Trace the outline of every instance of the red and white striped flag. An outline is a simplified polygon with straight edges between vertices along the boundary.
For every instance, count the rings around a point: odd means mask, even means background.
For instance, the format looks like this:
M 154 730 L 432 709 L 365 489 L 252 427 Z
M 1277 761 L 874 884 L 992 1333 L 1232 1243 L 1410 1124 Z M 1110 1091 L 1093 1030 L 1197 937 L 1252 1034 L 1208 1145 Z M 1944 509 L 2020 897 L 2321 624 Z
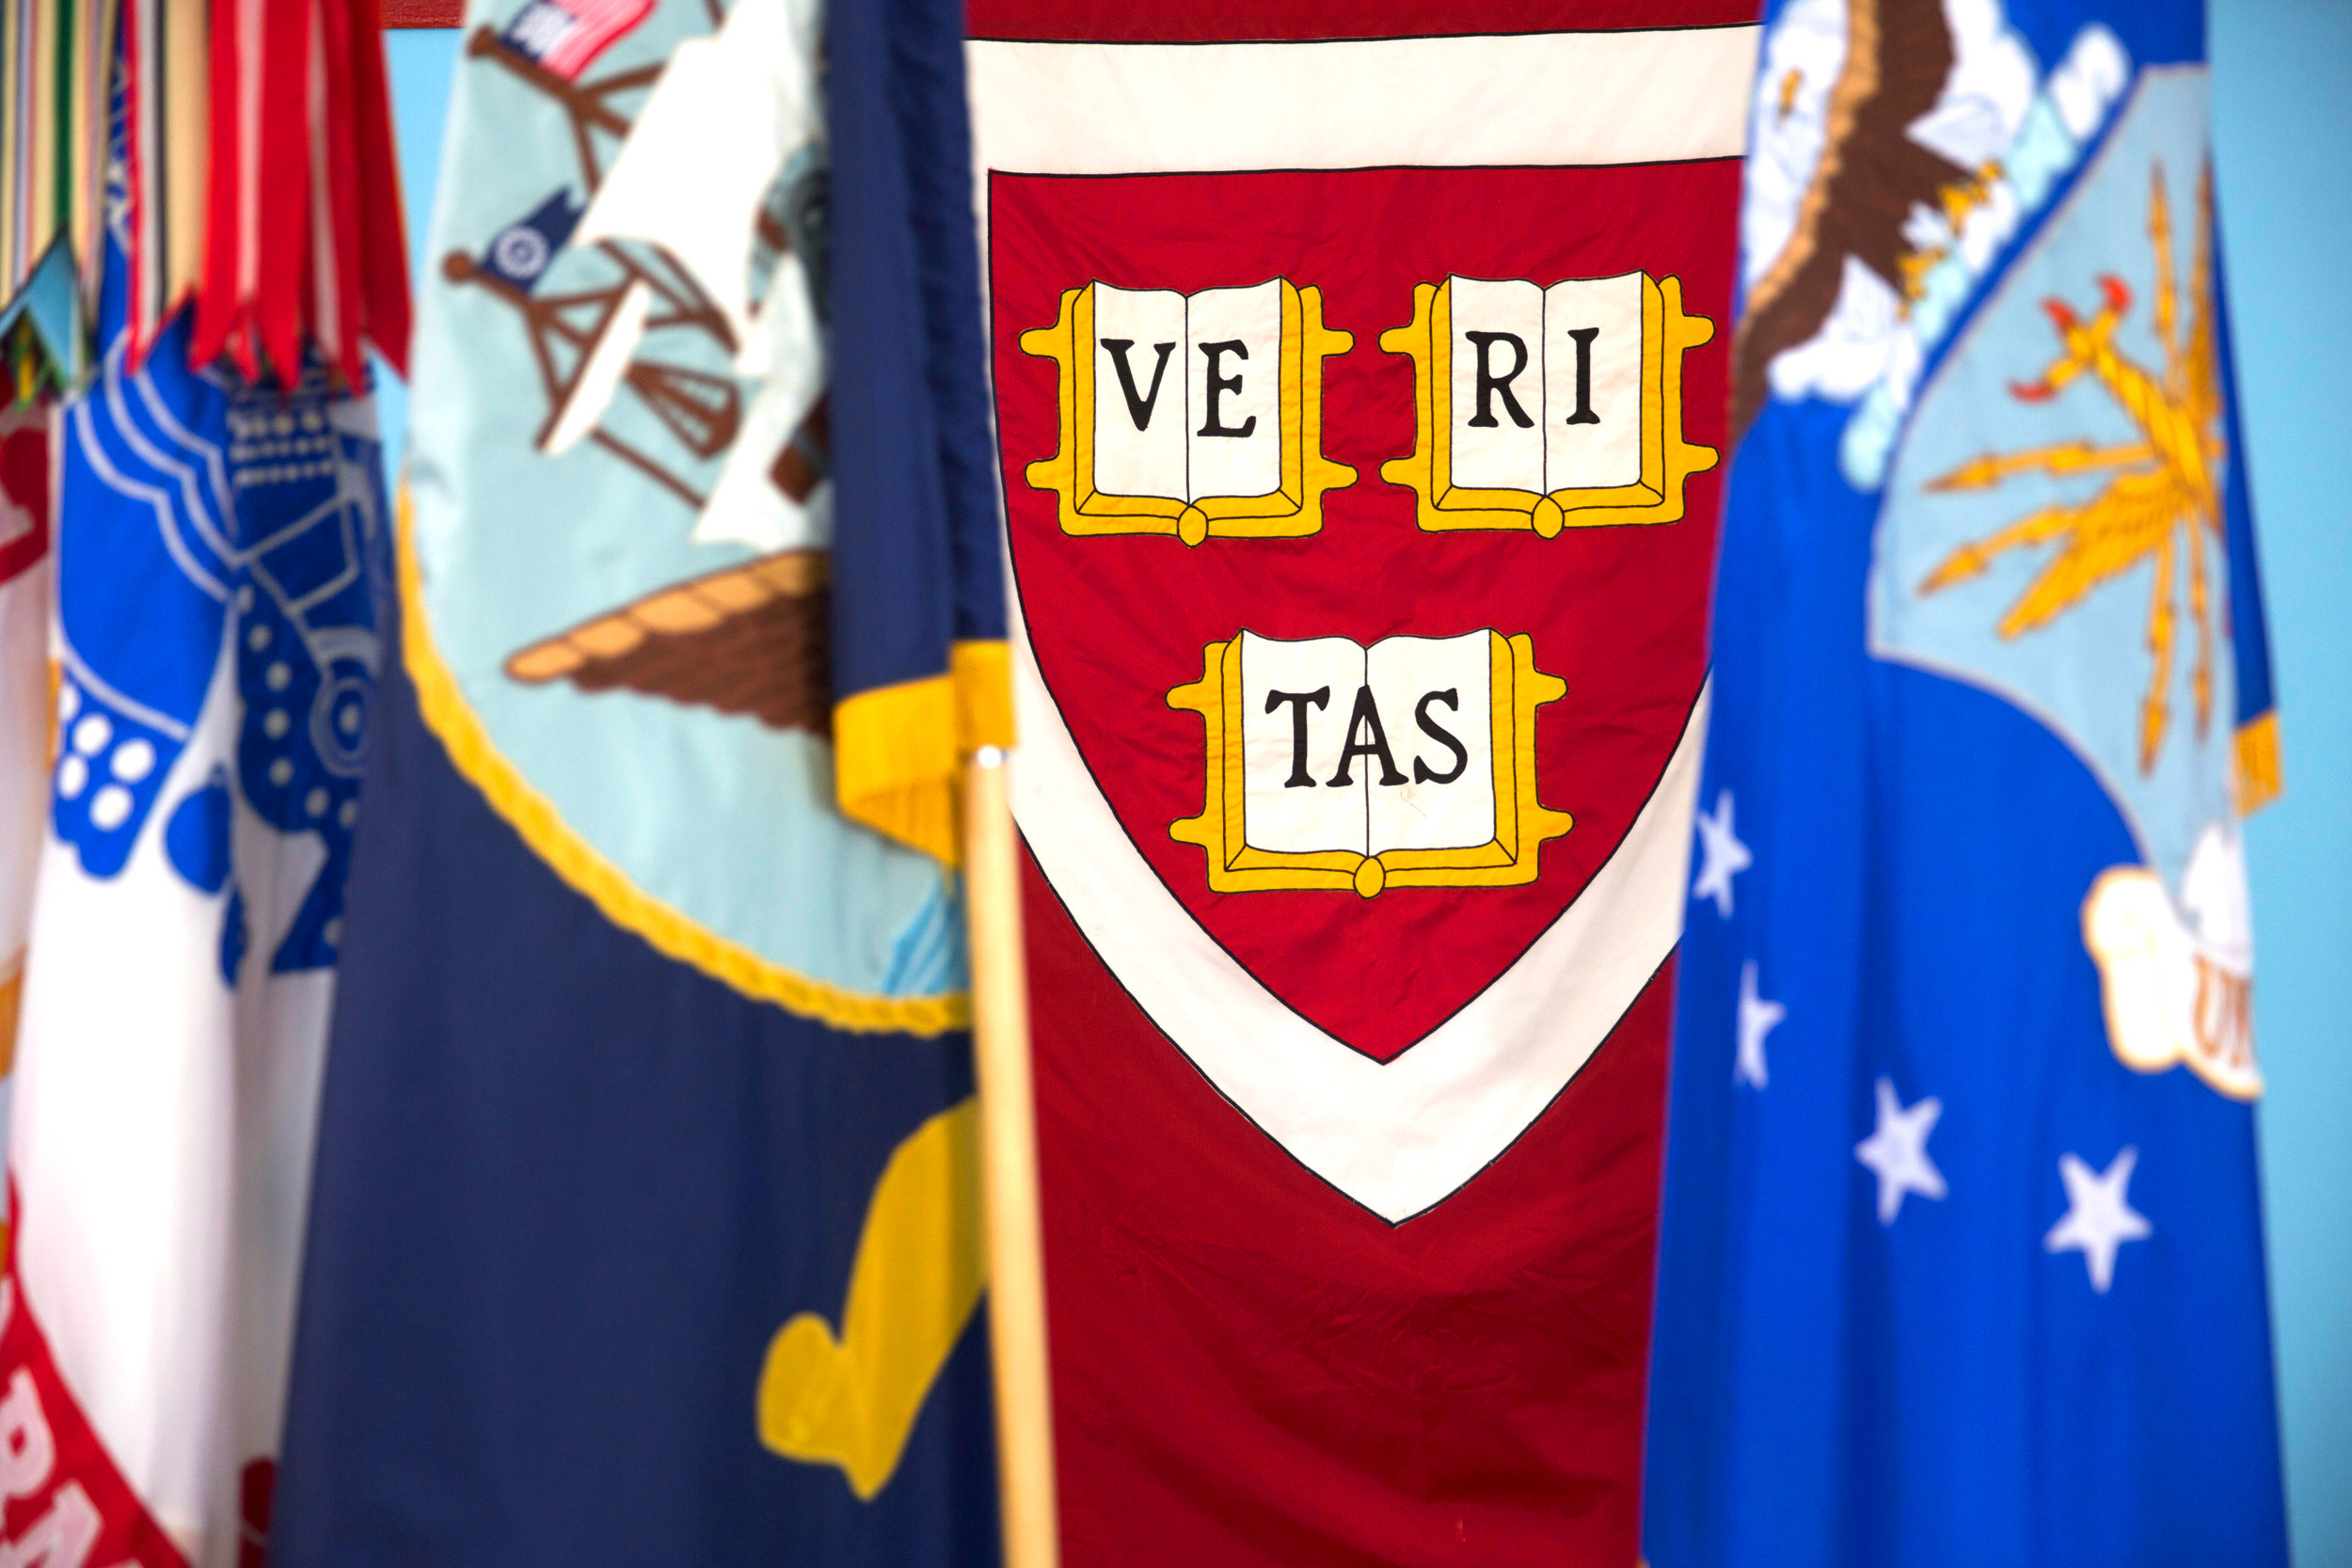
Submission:
M 192 356 L 200 365 L 228 354 L 248 378 L 297 379 L 310 343 L 351 384 L 358 383 L 368 345 L 404 374 L 410 317 L 404 230 L 376 0 L 226 0 L 214 10 L 211 41 L 211 156 L 207 237 Z

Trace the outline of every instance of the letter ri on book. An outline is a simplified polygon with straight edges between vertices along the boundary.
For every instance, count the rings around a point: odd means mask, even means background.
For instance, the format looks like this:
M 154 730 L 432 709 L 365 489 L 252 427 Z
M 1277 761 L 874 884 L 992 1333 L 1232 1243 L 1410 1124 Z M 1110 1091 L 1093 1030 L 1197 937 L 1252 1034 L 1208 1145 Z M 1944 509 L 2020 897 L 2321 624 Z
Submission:
M 1455 276 L 1416 288 L 1414 320 L 1381 335 L 1381 347 L 1415 360 L 1417 442 L 1413 454 L 1383 464 L 1382 478 L 1416 491 L 1418 526 L 1426 531 L 1529 530 L 1549 538 L 1565 528 L 1675 522 L 1684 515 L 1684 479 L 1715 466 L 1716 451 L 1682 440 L 1682 356 L 1714 335 L 1709 320 L 1682 314 L 1679 279 L 1635 273 L 1602 278 L 1570 279 L 1544 288 L 1523 279 L 1490 281 Z
M 1188 295 L 1166 290 L 1125 290 L 1099 281 L 1062 293 L 1057 325 L 1022 334 L 1023 349 L 1059 364 L 1059 451 L 1026 469 L 1031 485 L 1057 493 L 1059 524 L 1068 534 L 1162 533 L 1197 545 L 1209 536 L 1296 536 L 1320 530 L 1322 492 L 1354 482 L 1355 469 L 1322 457 L 1322 360 L 1351 346 L 1352 335 L 1322 326 L 1320 291 L 1278 277 L 1254 286 L 1206 290 Z
M 1201 815 L 1171 824 L 1170 836 L 1207 850 L 1209 885 L 1216 892 L 1351 887 L 1368 898 L 1388 886 L 1470 886 L 1522 884 L 1536 878 L 1540 843 L 1569 831 L 1569 816 L 1542 807 L 1535 799 L 1534 709 L 1565 693 L 1565 683 L 1534 668 L 1531 638 L 1481 630 L 1452 638 L 1391 637 L 1366 648 L 1343 637 L 1283 641 L 1246 631 L 1205 649 L 1202 679 L 1169 692 L 1169 705 L 1201 713 L 1206 730 L 1204 807 Z

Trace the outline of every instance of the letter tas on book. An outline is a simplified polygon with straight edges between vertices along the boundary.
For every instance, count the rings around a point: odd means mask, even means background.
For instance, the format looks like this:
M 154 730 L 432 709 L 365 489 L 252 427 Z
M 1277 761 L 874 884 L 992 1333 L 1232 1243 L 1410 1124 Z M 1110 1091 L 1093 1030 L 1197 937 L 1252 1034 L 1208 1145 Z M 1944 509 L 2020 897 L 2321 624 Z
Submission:
M 1484 629 L 1451 638 L 1391 637 L 1367 648 L 1346 638 L 1279 641 L 1247 631 L 1205 648 L 1202 678 L 1168 693 L 1168 705 L 1202 714 L 1205 729 L 1203 812 L 1170 825 L 1170 836 L 1207 851 L 1209 886 L 1216 892 L 1351 887 L 1368 898 L 1388 886 L 1507 886 L 1535 879 L 1540 844 L 1570 830 L 1569 816 L 1542 807 L 1535 798 L 1534 709 L 1565 694 L 1565 683 L 1534 668 L 1532 639 Z

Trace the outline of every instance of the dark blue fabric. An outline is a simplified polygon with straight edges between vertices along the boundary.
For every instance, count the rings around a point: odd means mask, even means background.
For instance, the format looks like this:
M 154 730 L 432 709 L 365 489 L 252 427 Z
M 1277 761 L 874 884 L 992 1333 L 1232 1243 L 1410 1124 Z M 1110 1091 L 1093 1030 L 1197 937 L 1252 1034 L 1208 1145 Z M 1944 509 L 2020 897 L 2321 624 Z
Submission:
M 835 528 L 831 580 L 835 701 L 873 689 L 946 673 L 953 641 L 1005 636 L 998 513 L 973 208 L 961 0 L 839 0 L 828 7 L 827 84 L 832 167 L 830 221 L 831 428 Z
M 997 1540 L 984 1319 L 977 1312 L 927 1403 L 892 1481 L 872 1502 L 857 1501 L 838 1469 L 784 1460 L 758 1442 L 753 1400 L 769 1338 L 803 1309 L 839 1323 L 853 1252 L 874 1184 L 892 1149 L 925 1119 L 972 1092 L 968 1042 L 838 1035 L 664 958 L 564 883 L 454 771 L 399 672 L 386 678 L 348 907 L 348 934 L 323 1101 L 290 1402 L 270 1554 L 275 1568 L 579 1568 L 586 1564 L 993 1564 Z

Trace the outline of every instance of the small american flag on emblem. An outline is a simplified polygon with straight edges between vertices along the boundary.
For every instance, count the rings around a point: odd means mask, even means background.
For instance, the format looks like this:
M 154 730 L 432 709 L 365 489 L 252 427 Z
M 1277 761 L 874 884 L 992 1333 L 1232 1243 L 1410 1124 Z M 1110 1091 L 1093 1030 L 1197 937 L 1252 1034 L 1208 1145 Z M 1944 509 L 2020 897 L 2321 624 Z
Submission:
M 606 47 L 642 22 L 652 9 L 654 0 L 531 0 L 502 33 L 503 41 L 550 72 L 573 81 Z

